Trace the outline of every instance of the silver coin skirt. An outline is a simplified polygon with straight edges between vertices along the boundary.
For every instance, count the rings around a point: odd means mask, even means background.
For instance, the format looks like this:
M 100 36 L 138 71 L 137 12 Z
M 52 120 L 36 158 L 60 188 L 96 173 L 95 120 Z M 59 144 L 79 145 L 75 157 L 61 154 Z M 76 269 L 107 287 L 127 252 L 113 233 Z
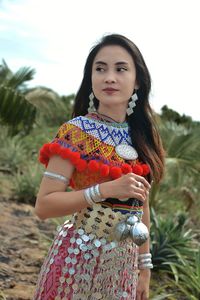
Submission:
M 138 277 L 138 248 L 131 240 L 127 240 L 120 242 L 115 241 L 112 235 L 114 226 L 128 216 L 119 212 L 115 212 L 110 208 L 104 208 L 100 205 L 94 205 L 94 208 L 87 208 L 76 214 L 69 220 L 59 227 L 57 233 L 42 267 L 37 284 L 34 300 L 59 300 L 63 299 L 84 300 L 95 300 L 99 299 L 110 300 L 125 299 L 130 300 L 134 300 L 136 296 L 136 288 Z

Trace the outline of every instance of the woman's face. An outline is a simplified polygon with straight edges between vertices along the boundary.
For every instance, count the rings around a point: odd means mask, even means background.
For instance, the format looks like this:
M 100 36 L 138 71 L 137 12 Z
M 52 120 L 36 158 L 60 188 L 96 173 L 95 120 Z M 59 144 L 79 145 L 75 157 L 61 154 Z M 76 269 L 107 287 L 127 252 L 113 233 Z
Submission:
M 123 47 L 115 45 L 110 45 L 104 47 L 100 49 L 95 58 L 92 67 L 92 89 L 95 96 L 100 102 L 101 107 L 103 105 L 109 107 L 116 105 L 123 105 L 127 107 L 127 103 L 132 95 L 135 88 L 137 89 L 136 78 L 136 70 L 134 62 L 131 55 Z

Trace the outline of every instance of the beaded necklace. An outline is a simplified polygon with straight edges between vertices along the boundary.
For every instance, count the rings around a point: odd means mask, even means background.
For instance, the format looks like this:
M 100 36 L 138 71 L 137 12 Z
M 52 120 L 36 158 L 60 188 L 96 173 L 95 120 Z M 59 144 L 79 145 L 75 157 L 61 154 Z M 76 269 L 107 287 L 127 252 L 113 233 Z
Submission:
M 118 155 L 122 158 L 126 160 L 134 160 L 138 158 L 138 154 L 134 147 L 133 146 L 122 143 L 123 144 L 115 145 L 115 150 Z M 107 125 L 108 130 L 110 133 L 111 134 L 110 130 L 110 126 L 117 127 L 128 127 L 128 123 L 126 122 L 117 122 L 111 118 L 105 115 L 95 112 L 90 114 L 91 117 L 94 116 L 103 121 Z

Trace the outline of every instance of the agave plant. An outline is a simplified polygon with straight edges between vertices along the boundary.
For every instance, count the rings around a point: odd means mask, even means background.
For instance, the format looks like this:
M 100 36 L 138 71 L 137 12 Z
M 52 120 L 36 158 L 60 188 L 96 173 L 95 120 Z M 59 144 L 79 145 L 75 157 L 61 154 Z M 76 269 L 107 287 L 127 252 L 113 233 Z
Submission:
M 171 265 L 177 262 L 181 262 L 185 259 L 186 260 L 194 256 L 195 251 L 193 246 L 195 234 L 193 234 L 191 229 L 187 229 L 187 216 L 185 213 L 181 213 L 174 217 L 170 217 L 164 218 L 157 216 L 153 208 L 151 208 L 151 218 L 152 222 L 151 227 L 151 251 L 153 259 L 154 270 L 171 270 Z
M 173 273 L 175 276 L 175 284 L 182 293 L 182 294 L 186 296 L 188 300 L 199 300 L 200 298 L 200 248 L 199 246 L 198 252 L 194 254 L 194 256 L 193 260 L 189 261 L 190 260 L 183 260 L 181 264 L 175 263 L 173 263 Z
M 38 164 L 32 163 L 26 163 L 23 173 L 18 171 L 12 181 L 14 194 L 14 198 L 19 201 L 21 202 L 28 203 L 34 205 L 37 194 L 41 180 L 42 168 L 43 167 Z
M 22 138 L 18 135 L 13 136 L 15 137 L 6 136 L 8 130 L 4 127 L 2 127 L 2 131 L 0 135 L 0 141 L 1 145 L 0 152 L 0 166 L 1 170 L 3 170 L 9 173 L 13 174 L 19 170 L 21 169 L 28 157 L 27 151 Z

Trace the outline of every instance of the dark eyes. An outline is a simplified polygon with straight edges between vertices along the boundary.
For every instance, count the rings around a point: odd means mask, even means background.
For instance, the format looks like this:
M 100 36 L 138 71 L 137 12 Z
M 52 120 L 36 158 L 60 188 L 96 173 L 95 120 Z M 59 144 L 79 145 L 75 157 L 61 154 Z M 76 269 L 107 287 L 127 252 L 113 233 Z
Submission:
M 125 67 L 117 67 L 116 70 L 118 72 L 122 72 L 127 71 L 127 68 Z M 106 71 L 106 68 L 101 67 L 97 67 L 96 70 L 98 72 L 102 72 Z
M 97 66 L 96 71 L 101 72 L 103 72 L 105 69 L 102 67 L 98 67 Z
M 125 67 L 118 67 L 117 70 L 119 72 L 123 71 L 121 72 L 126 71 L 127 71 L 127 68 Z

